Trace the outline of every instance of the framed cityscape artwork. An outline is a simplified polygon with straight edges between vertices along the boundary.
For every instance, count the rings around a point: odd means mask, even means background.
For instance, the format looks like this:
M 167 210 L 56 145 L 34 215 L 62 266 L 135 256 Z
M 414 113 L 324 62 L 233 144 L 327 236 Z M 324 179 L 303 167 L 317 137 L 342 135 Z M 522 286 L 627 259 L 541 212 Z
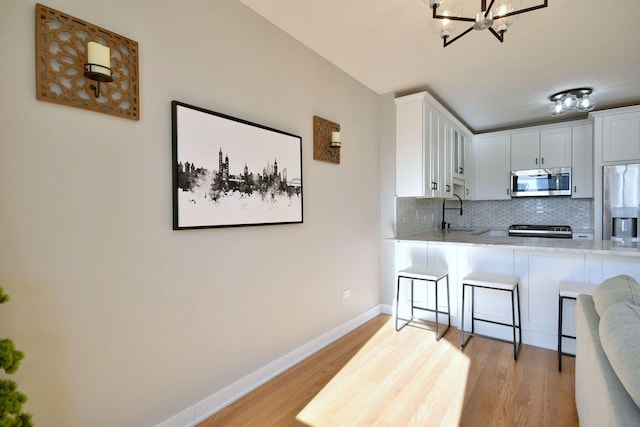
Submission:
M 302 158 L 302 144 L 301 137 L 243 120 L 172 100 L 173 214 L 173 230 L 185 229 L 299 223 L 303 223 Z

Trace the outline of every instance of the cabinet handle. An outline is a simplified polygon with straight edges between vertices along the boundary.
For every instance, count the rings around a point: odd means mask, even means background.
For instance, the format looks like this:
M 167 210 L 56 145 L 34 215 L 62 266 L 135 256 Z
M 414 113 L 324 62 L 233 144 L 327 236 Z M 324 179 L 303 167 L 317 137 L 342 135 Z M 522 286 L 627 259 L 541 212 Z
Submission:
M 446 187 L 446 192 L 451 192 L 451 186 L 447 184 Z
M 463 172 L 464 168 L 463 167 L 459 167 L 458 169 L 458 173 L 461 174 L 465 173 Z
M 535 163 L 537 166 L 538 162 L 538 158 L 535 159 Z
M 541 164 L 544 164 L 544 158 L 541 158 Z
M 438 188 L 437 182 L 432 182 L 431 190 L 437 190 Z
M 577 186 L 574 186 L 574 193 L 578 192 L 577 191 Z
M 510 190 L 511 189 L 507 188 L 506 192 L 509 196 L 510 192 Z
M 465 195 L 469 195 L 469 189 L 465 189 Z

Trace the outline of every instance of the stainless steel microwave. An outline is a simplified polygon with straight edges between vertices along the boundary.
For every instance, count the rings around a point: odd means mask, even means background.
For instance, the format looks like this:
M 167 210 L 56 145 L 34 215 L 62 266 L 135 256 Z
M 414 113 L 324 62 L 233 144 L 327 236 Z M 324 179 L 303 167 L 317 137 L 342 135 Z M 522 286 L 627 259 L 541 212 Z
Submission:
M 541 196 L 571 196 L 571 168 L 552 168 L 548 169 L 511 171 L 511 193 L 512 197 Z

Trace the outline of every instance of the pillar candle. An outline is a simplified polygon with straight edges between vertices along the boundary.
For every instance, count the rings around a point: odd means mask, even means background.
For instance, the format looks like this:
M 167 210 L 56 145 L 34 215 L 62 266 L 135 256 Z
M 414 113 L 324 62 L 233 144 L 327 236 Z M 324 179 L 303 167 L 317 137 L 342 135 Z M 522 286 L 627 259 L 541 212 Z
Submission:
M 110 59 L 110 51 L 109 47 L 104 46 L 96 42 L 89 41 L 88 44 L 88 64 L 95 64 L 109 69 L 111 68 Z M 109 71 L 99 68 L 93 70 L 102 74 L 109 75 Z

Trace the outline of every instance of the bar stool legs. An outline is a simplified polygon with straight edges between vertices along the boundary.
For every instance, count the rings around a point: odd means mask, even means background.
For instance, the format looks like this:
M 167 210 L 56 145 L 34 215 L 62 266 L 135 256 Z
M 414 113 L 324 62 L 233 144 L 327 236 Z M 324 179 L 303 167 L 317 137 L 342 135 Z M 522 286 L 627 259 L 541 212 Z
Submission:
M 448 272 L 431 270 L 419 267 L 412 267 L 398 272 L 396 296 L 395 330 L 399 331 L 410 323 L 418 323 L 424 325 L 425 323 L 421 321 L 415 320 L 414 309 L 418 309 L 435 313 L 435 327 L 436 341 L 439 341 L 441 337 L 447 333 L 451 326 L 449 282 Z M 424 281 L 428 285 L 433 283 L 435 290 L 435 308 L 424 307 L 416 305 L 414 301 L 414 280 Z M 399 317 L 400 303 L 400 287 L 401 279 L 411 280 L 410 295 L 411 311 L 409 320 Z M 444 279 L 446 283 L 446 311 L 438 309 L 439 299 L 439 284 Z M 439 315 L 447 314 L 447 325 L 445 331 L 440 334 L 440 322 Z M 399 321 L 405 321 L 400 326 Z
M 575 357 L 575 354 L 564 352 L 562 348 L 563 338 L 577 339 L 574 335 L 563 334 L 563 318 L 564 304 L 565 300 L 576 300 L 579 294 L 593 295 L 594 286 L 584 283 L 563 281 L 559 283 L 559 301 L 558 324 L 558 346 L 557 350 L 558 356 L 558 368 L 560 373 L 562 370 L 562 356 L 566 356 Z
M 575 357 L 575 354 L 563 352 L 562 349 L 562 339 L 567 338 L 576 339 L 574 335 L 563 334 L 563 314 L 564 300 L 567 299 L 576 301 L 576 297 L 563 296 L 561 292 L 559 295 L 559 311 L 558 334 L 558 351 L 557 349 L 558 357 L 558 368 L 560 373 L 562 370 L 562 356 L 566 356 Z
M 478 321 L 505 326 L 512 328 L 513 336 L 512 341 L 509 341 L 489 336 L 481 335 L 485 337 L 500 341 L 512 343 L 514 348 L 514 360 L 517 360 L 522 343 L 521 326 L 521 310 L 520 310 L 518 278 L 514 276 L 508 276 L 478 273 L 472 273 L 463 279 L 462 299 L 461 334 L 461 349 L 465 347 L 472 336 L 481 334 L 475 333 L 475 322 Z M 511 307 L 511 323 L 498 322 L 490 320 L 479 318 L 475 316 L 475 288 L 489 289 L 495 291 L 502 291 L 510 293 Z M 471 331 L 465 331 L 465 297 L 467 288 L 471 288 Z M 517 324 L 516 321 L 516 308 L 517 310 Z

